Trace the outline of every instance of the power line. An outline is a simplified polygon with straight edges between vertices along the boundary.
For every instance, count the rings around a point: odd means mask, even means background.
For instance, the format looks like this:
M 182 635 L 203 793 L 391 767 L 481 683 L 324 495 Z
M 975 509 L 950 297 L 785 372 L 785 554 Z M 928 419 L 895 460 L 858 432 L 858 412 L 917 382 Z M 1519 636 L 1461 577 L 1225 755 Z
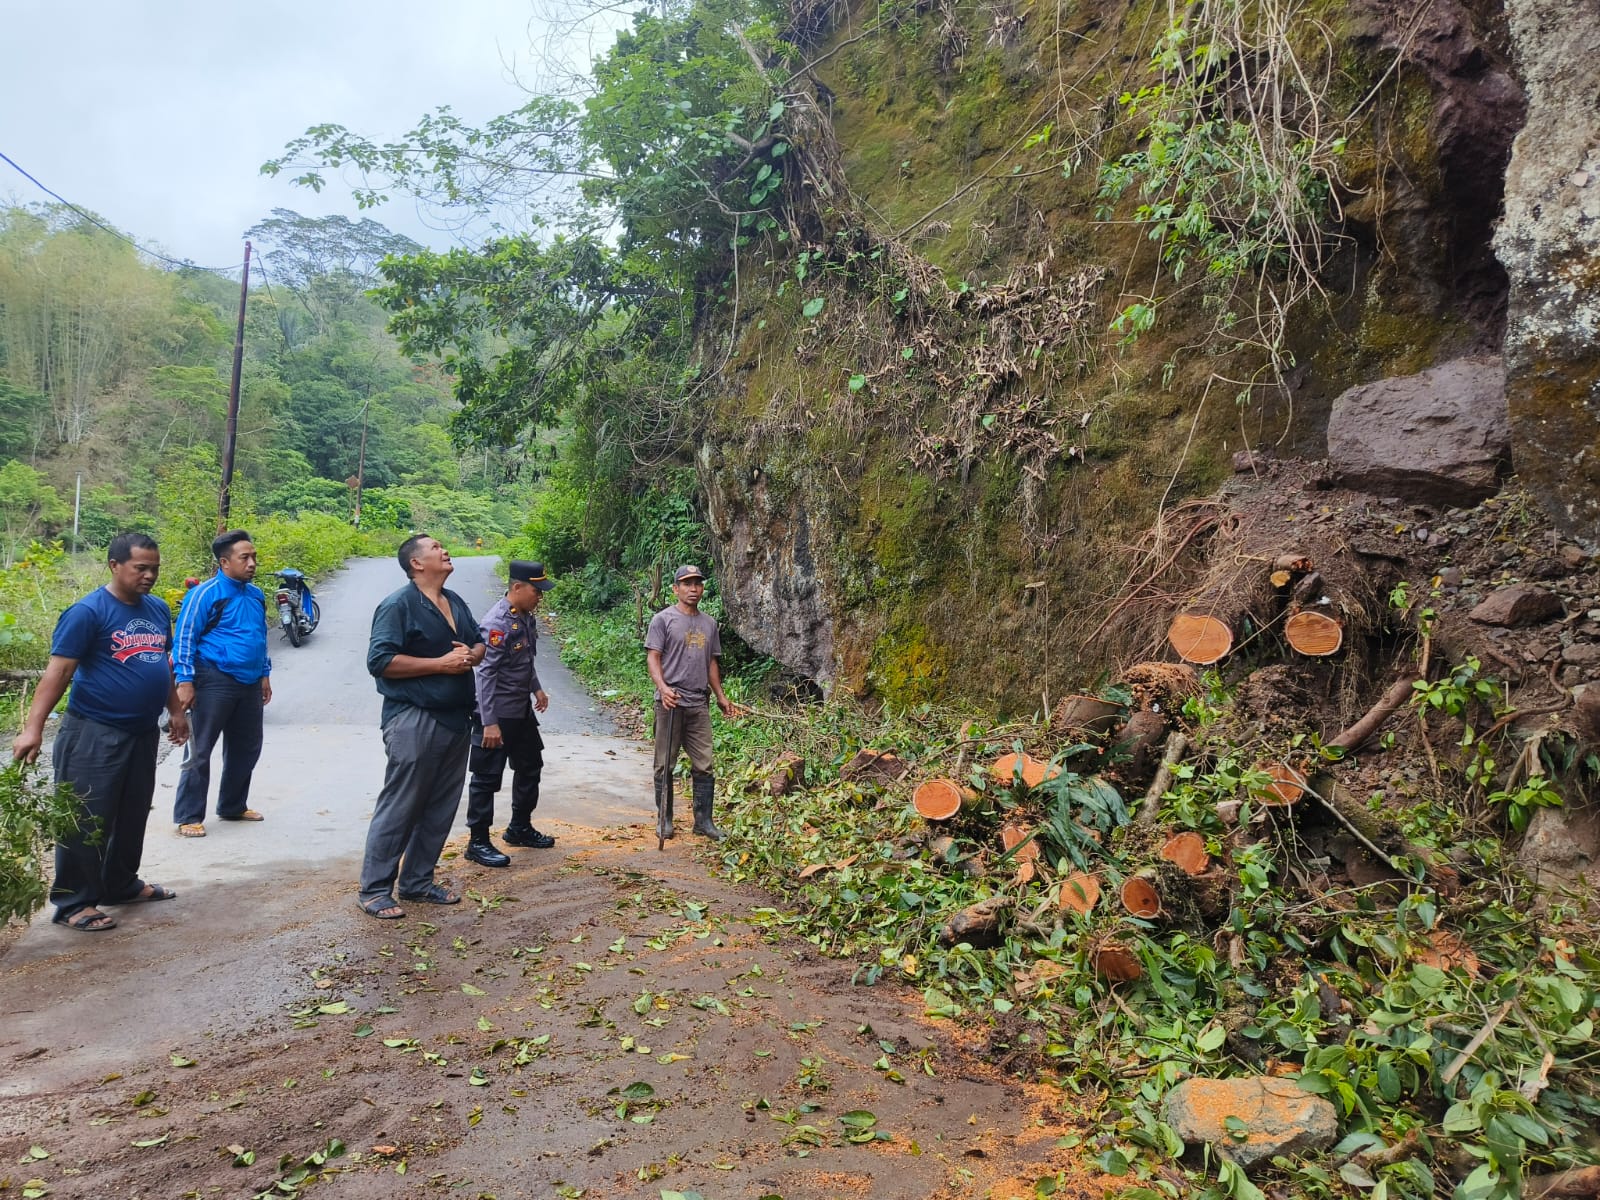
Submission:
M 239 266 L 223 267 L 200 267 L 191 262 L 177 260 L 144 246 L 120 231 L 104 223 L 87 211 L 69 201 L 48 187 L 4 153 L 0 151 L 0 161 L 3 161 L 46 194 L 91 224 L 125 242 L 146 255 L 182 269 L 227 275 L 239 270 Z

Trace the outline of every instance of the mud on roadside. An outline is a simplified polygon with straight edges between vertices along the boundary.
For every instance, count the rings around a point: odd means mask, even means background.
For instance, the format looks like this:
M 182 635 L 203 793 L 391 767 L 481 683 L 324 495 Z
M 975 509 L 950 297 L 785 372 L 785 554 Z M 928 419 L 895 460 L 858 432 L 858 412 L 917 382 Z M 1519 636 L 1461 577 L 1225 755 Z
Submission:
M 28 1082 L 0 1089 L 0 1181 L 43 1181 L 45 1197 L 213 1197 L 298 1194 L 314 1183 L 318 1194 L 358 1198 L 414 1195 L 657 1197 L 663 1188 L 715 1197 L 962 1197 L 1031 1195 L 1038 1176 L 1069 1171 L 1062 1195 L 1103 1193 L 1057 1140 L 1073 1131 L 1057 1094 L 1013 1081 L 921 1015 L 922 999 L 912 992 L 851 987 L 849 964 L 828 960 L 769 924 L 768 898 L 711 880 L 683 842 L 659 856 L 641 826 L 607 832 L 561 829 L 564 854 L 521 853 L 508 871 L 453 866 L 468 901 L 382 924 L 357 913 L 350 887 L 320 871 L 272 894 L 246 888 L 203 911 L 156 905 L 139 941 L 191 939 L 219 965 L 173 976 L 181 993 L 149 1001 L 189 1006 L 193 1035 L 133 1053 L 113 1071 L 69 1051 L 95 1032 L 97 1013 L 59 996 L 77 971 L 93 971 L 96 948 L 70 943 L 68 959 L 31 965 L 59 1018 L 45 1047 L 0 1037 L 0 1056 Z M 256 942 L 251 918 L 280 912 L 296 913 L 266 945 Z M 234 994 L 259 977 L 255 996 Z

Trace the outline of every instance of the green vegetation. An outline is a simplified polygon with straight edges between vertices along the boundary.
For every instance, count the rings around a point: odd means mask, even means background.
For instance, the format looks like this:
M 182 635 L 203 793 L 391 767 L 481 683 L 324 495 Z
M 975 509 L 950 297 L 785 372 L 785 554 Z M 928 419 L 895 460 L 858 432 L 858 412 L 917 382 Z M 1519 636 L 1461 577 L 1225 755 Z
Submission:
M 1255 347 L 1277 375 L 1294 363 L 1287 345 L 1290 316 L 1321 289 L 1319 278 L 1330 244 L 1329 197 L 1354 113 L 1333 114 L 1328 100 L 1332 42 L 1304 0 L 1268 0 L 1264 3 L 1185 1 L 1151 53 L 1151 81 L 1121 95 L 1118 104 L 1139 127 L 1138 148 L 1102 163 L 1100 173 L 1101 216 L 1110 220 L 1129 191 L 1139 198 L 1131 217 L 1157 246 L 1164 280 L 1154 281 L 1147 296 L 1122 308 L 1111 327 L 1127 346 L 1151 329 L 1167 292 L 1194 285 L 1191 269 L 1198 273 L 1214 335 Z
M 78 547 L 95 551 L 123 527 L 148 530 L 168 544 L 168 572 L 191 573 L 205 565 L 204 545 L 214 531 L 237 285 L 199 271 L 163 271 L 145 263 L 131 247 L 61 207 L 0 209 L 0 498 L 0 561 L 9 566 L 33 540 L 70 539 L 75 495 L 81 482 Z M 403 528 L 425 519 L 450 538 L 496 537 L 517 529 L 526 486 L 508 482 L 518 456 L 479 450 L 460 460 L 449 439 L 456 406 L 438 372 L 409 362 L 383 328 L 383 313 L 364 295 L 382 255 L 417 247 L 369 221 L 311 220 L 282 210 L 252 232 L 262 251 L 248 310 L 233 511 L 235 522 L 313 512 L 353 520 L 359 479 L 367 524 Z
M 998 787 L 978 768 L 964 781 L 985 792 L 985 806 L 939 830 L 928 829 L 899 792 L 839 781 L 839 768 L 862 745 L 895 750 L 921 773 L 948 773 L 1011 748 L 1014 730 L 968 725 L 956 739 L 957 716 L 922 707 L 879 722 L 841 705 L 723 725 L 719 752 L 736 760 L 720 811 L 732 833 L 721 859 L 731 878 L 755 882 L 784 898 L 769 920 L 856 964 L 857 982 L 891 980 L 921 987 L 929 1015 L 986 1021 L 1012 1060 L 1057 1077 L 1071 1108 L 1101 1128 L 1099 1164 L 1143 1200 L 1180 1194 L 1170 1163 L 1182 1147 L 1160 1116 L 1161 1095 L 1187 1074 L 1249 1073 L 1287 1062 L 1303 1085 L 1335 1103 L 1344 1139 L 1332 1158 L 1278 1163 L 1295 1195 L 1337 1197 L 1348 1183 L 1402 1197 L 1516 1197 L 1523 1174 L 1593 1160 L 1598 1148 L 1582 1141 L 1600 1117 L 1600 1077 L 1589 1050 L 1600 993 L 1593 915 L 1557 905 L 1535 915 L 1531 887 L 1495 859 L 1497 843 L 1472 835 L 1473 809 L 1418 804 L 1403 814 L 1406 835 L 1471 862 L 1476 883 L 1461 891 L 1387 885 L 1315 893 L 1299 882 L 1308 851 L 1294 823 L 1273 817 L 1258 798 L 1267 779 L 1220 736 L 1169 794 L 1162 828 L 1201 832 L 1217 865 L 1207 882 L 1226 899 L 1209 917 L 1177 888 L 1166 892 L 1171 910 L 1157 923 L 1126 917 L 1109 896 L 1086 918 L 1057 907 L 1062 877 L 1085 867 L 1114 882 L 1155 860 L 1149 835 L 1105 781 L 1070 770 L 1036 791 Z M 999 896 L 1013 914 L 993 950 L 940 937 L 945 922 L 964 907 Z M 806 756 L 812 787 L 773 802 L 759 788 L 779 746 Z M 1043 863 L 1026 883 L 993 834 L 1001 820 L 1035 826 Z M 1097 950 L 1113 940 L 1132 949 L 1144 973 L 1137 983 L 1111 984 L 1095 970 Z M 1189 1174 L 1188 1195 L 1250 1197 L 1262 1194 L 1239 1172 Z M 1239 828 L 1260 828 L 1262 841 L 1235 838 L 1216 816 L 1219 801 L 1244 799 Z M 1492 1038 L 1473 1041 L 1492 1016 Z M 1216 718 L 1197 707 L 1200 729 Z
M 8 760 L 0 770 L 0 926 L 12 920 L 26 921 L 45 904 L 48 898 L 47 878 L 42 868 L 52 844 L 77 832 L 82 811 L 70 788 L 56 788 L 44 780 L 40 771 Z

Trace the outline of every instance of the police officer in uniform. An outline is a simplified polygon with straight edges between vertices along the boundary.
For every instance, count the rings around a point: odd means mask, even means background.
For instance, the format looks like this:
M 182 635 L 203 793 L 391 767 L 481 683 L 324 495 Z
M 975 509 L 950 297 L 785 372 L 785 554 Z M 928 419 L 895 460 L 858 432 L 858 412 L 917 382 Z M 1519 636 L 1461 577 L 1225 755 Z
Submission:
M 515 560 L 509 564 L 509 591 L 478 623 L 487 652 L 475 672 L 477 710 L 472 721 L 467 820 L 471 837 L 464 857 L 486 867 L 505 867 L 511 860 L 489 840 L 495 799 L 508 763 L 513 773 L 511 819 L 502 836 L 507 845 L 552 848 L 556 840 L 533 827 L 530 820 L 538 801 L 543 745 L 535 713 L 547 710 L 549 696 L 542 690 L 536 668 L 536 611 L 543 592 L 554 586 L 539 562 Z

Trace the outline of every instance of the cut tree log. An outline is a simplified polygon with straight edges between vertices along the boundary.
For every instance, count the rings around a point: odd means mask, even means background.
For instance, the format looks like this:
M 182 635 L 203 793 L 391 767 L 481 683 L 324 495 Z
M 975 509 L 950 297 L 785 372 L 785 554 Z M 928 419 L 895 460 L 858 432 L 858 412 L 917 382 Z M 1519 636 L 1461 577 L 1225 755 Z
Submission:
M 897 782 L 904 777 L 908 770 L 906 764 L 892 751 L 879 751 L 863 748 L 841 770 L 841 778 L 845 780 L 883 786 Z
M 1001 940 L 1001 920 L 1011 907 L 1011 900 L 1003 896 L 994 896 L 970 906 L 954 914 L 941 930 L 940 939 L 945 946 L 953 946 L 965 942 L 977 948 L 991 947 Z
M 1039 860 L 1040 850 L 1037 840 L 1032 837 L 1033 828 L 1015 823 L 1008 823 L 1000 830 L 1003 847 L 1007 853 L 1011 853 L 1014 860 Z
M 1230 622 L 1212 614 L 1194 611 L 1183 611 L 1174 616 L 1168 630 L 1167 640 L 1174 652 L 1186 662 L 1198 665 L 1213 665 L 1228 655 L 1234 644 L 1234 632 Z
M 1126 946 L 1116 941 L 1106 941 L 1095 947 L 1091 954 L 1091 961 L 1098 974 L 1112 982 L 1129 982 L 1137 980 L 1143 976 L 1143 969 L 1138 957 Z
M 1148 661 L 1135 664 L 1122 673 L 1122 681 L 1132 692 L 1137 709 L 1156 709 L 1170 713 L 1178 711 L 1185 701 L 1200 694 L 1201 688 L 1199 676 L 1192 666 L 1182 663 Z
M 1078 872 L 1067 877 L 1060 886 L 1059 906 L 1063 911 L 1070 910 L 1086 915 L 1094 908 L 1100 898 L 1101 890 L 1098 879 L 1094 876 L 1086 873 Z
M 1210 858 L 1205 847 L 1205 839 L 1198 833 L 1186 830 L 1171 837 L 1163 846 L 1159 854 L 1160 859 L 1173 863 L 1189 877 L 1202 876 L 1210 867 Z
M 1162 914 L 1162 907 L 1160 897 L 1153 884 L 1147 879 L 1141 876 L 1135 875 L 1127 878 L 1120 888 L 1119 897 L 1124 909 L 1132 916 L 1142 919 L 1156 919 Z
M 1088 695 L 1071 695 L 1062 698 L 1055 707 L 1050 722 L 1051 733 L 1058 735 L 1079 734 L 1090 736 L 1104 736 L 1115 728 L 1124 710 L 1122 705 Z
M 964 809 L 974 806 L 979 799 L 978 794 L 970 789 L 963 788 L 957 781 L 946 778 L 936 778 L 925 781 L 916 788 L 912 798 L 913 807 L 920 816 L 929 821 L 943 821 L 952 818 Z
M 1009 753 L 1000 757 L 991 765 L 991 777 L 1002 786 L 1011 786 L 1016 780 L 1019 768 L 1023 785 L 1028 788 L 1037 787 L 1047 779 L 1059 774 L 1059 769 L 1051 770 L 1046 764 L 1026 754 Z
M 765 784 L 765 788 L 769 795 L 776 797 L 783 796 L 803 786 L 805 771 L 805 762 L 802 756 L 792 751 L 784 751 L 773 764 Z
M 1117 735 L 1113 745 L 1113 760 L 1117 762 L 1119 772 L 1125 780 L 1142 784 L 1151 778 L 1158 766 L 1157 748 L 1166 738 L 1168 726 L 1166 715 L 1152 710 L 1142 710 L 1132 714 Z
M 1343 647 L 1344 631 L 1342 620 L 1319 608 L 1303 608 L 1290 614 L 1284 624 L 1284 637 L 1293 650 L 1308 657 L 1326 657 L 1338 652 Z
M 1269 777 L 1269 782 L 1263 787 L 1260 797 L 1262 803 L 1270 807 L 1286 807 L 1297 803 L 1304 793 L 1307 778 L 1305 774 L 1290 764 L 1275 761 L 1258 764 L 1258 769 L 1264 771 Z

